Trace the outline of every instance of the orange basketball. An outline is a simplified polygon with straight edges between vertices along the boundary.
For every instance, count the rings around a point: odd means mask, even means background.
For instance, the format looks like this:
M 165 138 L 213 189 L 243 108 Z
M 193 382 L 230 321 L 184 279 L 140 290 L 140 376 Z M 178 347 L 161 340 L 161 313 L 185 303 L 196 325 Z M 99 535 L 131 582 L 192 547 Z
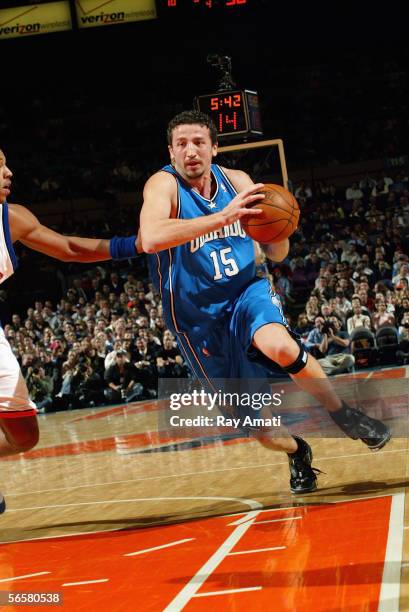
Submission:
M 297 202 L 294 196 L 286 189 L 280 185 L 272 184 L 267 184 L 259 192 L 265 194 L 264 200 L 256 202 L 250 206 L 263 211 L 260 215 L 241 218 L 241 223 L 243 228 L 248 235 L 255 240 L 262 243 L 278 242 L 292 235 L 297 228 L 300 214 L 300 210 Z

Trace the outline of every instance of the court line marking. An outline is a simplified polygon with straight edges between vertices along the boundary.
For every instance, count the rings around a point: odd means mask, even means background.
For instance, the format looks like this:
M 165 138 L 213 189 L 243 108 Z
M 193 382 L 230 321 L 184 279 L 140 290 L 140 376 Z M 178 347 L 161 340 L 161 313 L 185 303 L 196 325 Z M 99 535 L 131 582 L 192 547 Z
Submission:
M 44 575 L 52 573 L 49 571 L 42 571 L 44 572 L 39 572 L 25 575 L 9 577 L 9 578 L 0 579 L 0 583 L 1 583 L 18 580 L 28 578 Z
M 177 612 L 182 610 L 216 568 L 252 525 L 259 513 L 256 509 L 248 513 L 253 520 L 237 526 L 234 530 L 211 556 L 193 576 L 190 580 L 181 590 L 176 596 L 166 607 L 163 612 Z
M 259 514 L 269 512 L 276 512 L 282 510 L 287 510 L 291 509 L 294 510 L 298 510 L 299 506 L 287 506 L 289 507 L 269 508 L 265 508 L 261 509 Z M 256 521 L 256 525 L 270 522 L 275 522 L 291 520 L 304 518 L 300 516 L 294 516 L 292 517 L 284 517 L 279 519 L 275 519 L 264 521 Z M 245 522 L 249 520 L 246 515 L 229 524 L 229 526 L 236 526 Z M 235 516 L 238 514 L 242 514 L 237 512 L 230 516 Z M 335 502 L 324 502 L 327 503 L 337 503 Z
M 128 557 L 134 556 L 166 548 L 175 546 L 179 544 L 195 540 L 195 538 L 188 538 L 184 539 L 172 542 L 147 549 L 141 550 L 135 552 L 129 553 L 124 554 L 123 556 Z
M 3 495 L 9 497 L 13 496 L 30 495 L 51 492 L 65 491 L 82 488 L 91 488 L 101 486 L 108 486 L 112 485 L 161 479 L 179 478 L 189 476 L 199 476 L 204 474 L 208 475 L 210 470 L 202 470 L 204 471 L 185 472 L 174 474 L 162 475 L 104 482 L 98 483 L 90 483 L 79 485 L 72 485 L 64 487 L 55 488 L 20 492 L 8 492 L 3 490 Z M 409 452 L 407 448 L 402 449 L 384 450 L 378 453 L 370 451 L 362 453 L 322 457 L 315 458 L 316 462 L 341 459 L 347 458 L 368 456 L 379 457 L 384 454 Z M 225 468 L 217 468 L 212 470 L 211 473 L 215 473 L 231 471 L 245 470 L 257 468 L 262 468 L 275 467 L 281 465 L 288 465 L 287 461 L 262 464 L 253 464 L 244 466 Z M 49 461 L 50 457 L 38 459 Z M 82 457 L 82 455 L 74 457 L 78 459 Z
M 15 540 L 0 541 L 0 545 L 54 539 L 111 533 L 121 531 L 125 532 L 129 530 L 123 526 L 104 530 L 68 533 L 68 534 L 51 535 Z M 340 500 L 320 502 L 323 505 L 331 505 L 341 503 L 345 503 L 385 497 L 396 494 L 390 493 L 381 493 L 377 495 L 371 495 L 353 498 L 348 498 Z M 234 526 L 248 521 L 247 511 L 238 511 L 233 513 L 199 517 L 197 520 L 204 520 L 215 517 L 222 518 L 244 514 L 246 515 L 227 526 Z M 285 511 L 299 509 L 301 506 L 282 506 L 275 508 L 264 508 L 261 504 L 261 508 L 258 513 Z M 246 502 L 241 498 L 220 498 L 185 497 L 181 498 L 166 498 L 169 499 L 225 499 L 235 501 Z M 152 501 L 152 498 L 144 498 L 139 501 Z M 150 525 L 146 527 L 155 527 L 155 525 Z M 112 502 L 101 502 L 104 503 L 114 503 Z M 320 503 L 318 499 L 315 503 Z M 7 510 L 8 513 L 13 510 Z M 299 517 L 290 517 L 293 519 Z M 257 521 L 256 524 L 262 523 Z
M 405 494 L 403 493 L 393 494 L 392 497 L 389 524 L 388 538 L 385 555 L 384 567 L 379 598 L 379 603 L 378 612 L 390 612 L 399 610 L 400 582 L 400 578 L 402 558 L 403 538 L 404 510 L 404 502 Z
M 75 582 L 67 583 L 63 583 L 62 585 L 63 587 L 72 586 L 82 585 L 89 584 L 102 583 L 107 582 L 110 580 L 107 578 L 105 579 L 100 579 L 85 581 Z
M 213 596 L 222 595 L 241 592 L 261 590 L 264 587 L 260 586 L 255 586 L 257 587 L 251 587 L 235 589 L 231 589 L 219 591 L 215 591 L 203 593 L 198 593 L 193 595 L 192 597 L 202 597 Z
M 106 482 L 77 485 L 41 490 L 18 492 L 9 492 L 2 490 L 4 495 L 8 497 L 14 496 L 29 495 L 42 493 L 63 491 L 81 488 L 89 488 L 101 486 L 108 486 L 118 484 L 123 484 L 133 482 L 146 481 L 160 479 L 178 478 L 187 476 L 209 474 L 209 470 L 204 470 L 202 471 L 198 471 L 173 474 L 144 477 Z M 211 471 L 213 473 L 237 470 L 260 468 L 261 467 L 273 467 L 279 465 L 287 465 L 286 461 L 278 463 L 258 464 L 243 466 L 228 468 L 217 468 Z M 48 460 L 51 458 L 45 458 Z
M 326 500 L 323 502 L 318 499 L 311 498 L 313 503 L 323 505 L 331 505 L 343 503 L 349 503 L 357 501 L 364 501 L 364 500 L 381 498 L 396 495 L 393 493 L 378 493 L 380 494 L 340 499 L 342 500 Z M 275 512 L 289 510 L 297 510 L 301 507 L 302 508 L 308 507 L 308 505 L 300 506 L 301 505 L 296 506 L 284 506 L 276 508 L 265 508 L 259 511 L 260 515 L 262 513 Z M 302 516 L 294 516 L 292 517 L 288 517 L 263 521 L 256 521 L 256 525 L 264 523 L 298 519 L 303 518 Z M 229 526 L 234 526 L 248 521 L 247 516 L 244 516 L 229 524 Z M 243 513 L 237 512 L 229 516 L 233 516 Z
M 29 538 L 20 540 L 0 541 L 0 544 L 10 544 L 35 541 L 82 536 L 99 534 L 110 533 L 121 531 L 125 532 L 127 531 L 131 532 L 133 529 L 129 529 L 123 526 L 119 527 L 104 530 L 92 531 L 76 532 L 65 534 L 41 536 L 33 538 Z M 247 522 L 247 511 L 238 512 L 219 515 L 215 516 L 219 518 L 226 518 L 232 516 L 236 516 L 245 513 L 245 516 L 240 519 L 240 522 Z M 260 510 L 259 512 L 275 512 L 283 510 L 292 510 L 300 507 L 288 506 L 289 507 L 269 508 Z M 205 520 L 209 518 L 214 518 L 214 514 L 212 517 L 206 516 L 197 518 L 199 520 Z M 234 526 L 236 523 L 231 523 L 227 526 Z M 151 525 L 148 527 L 155 527 L 155 525 Z M 330 503 L 339 503 L 337 502 L 327 502 Z M 367 497 L 362 499 L 368 499 Z M 259 525 L 259 522 L 255 523 Z
M 255 523 L 256 525 L 263 524 L 273 523 L 287 521 L 299 520 L 303 518 L 302 516 L 297 516 L 293 517 L 289 517 L 277 519 L 273 519 L 269 520 L 258 521 Z
M 65 504 L 60 504 L 41 506 L 12 509 L 7 509 L 8 513 L 56 508 L 60 508 L 82 506 L 106 504 L 128 503 L 148 501 L 183 500 L 205 500 L 228 501 L 238 501 L 246 504 L 251 508 L 261 509 L 265 506 L 255 500 L 243 498 L 236 498 L 216 496 L 179 496 L 177 497 L 163 497 L 141 498 L 124 499 L 102 500 L 87 502 L 80 502 Z
M 262 552 L 279 550 L 283 550 L 287 548 L 286 546 L 279 546 L 275 547 L 271 547 L 267 548 L 256 549 L 241 551 L 227 553 L 226 557 L 227 556 L 231 556 L 236 555 L 249 554 Z
M 80 536 L 93 535 L 105 533 L 110 533 L 120 531 L 126 531 L 126 528 L 122 527 L 113 528 L 105 530 L 94 531 L 82 532 L 76 532 L 67 534 L 53 535 L 43 536 L 18 540 L 0 541 L 0 545 L 12 544 L 26 542 L 45 540 L 63 538 L 73 537 Z
M 404 494 L 404 492 L 383 492 L 385 493 L 381 493 L 374 495 L 368 496 L 364 496 L 348 498 L 340 500 L 326 502 L 326 503 L 331 504 L 344 503 L 348 503 L 356 501 L 362 501 L 370 499 L 374 499 Z M 403 488 L 405 487 L 401 487 L 399 488 Z
M 377 612 L 391 612 L 396 610 L 396 606 L 390 607 L 391 602 L 389 598 L 393 595 L 399 602 L 400 574 L 400 564 L 392 563 L 399 555 L 401 561 L 403 537 L 403 529 L 394 529 L 395 525 L 403 527 L 404 501 L 404 493 L 392 494 L 392 501 L 390 519 L 390 528 L 385 559 L 385 565 L 380 596 L 380 605 Z M 164 612 L 180 612 L 194 596 L 208 596 L 210 593 L 196 594 L 198 590 L 216 568 L 230 552 L 233 547 L 243 536 L 249 528 L 255 524 L 255 520 L 261 511 L 254 511 L 249 513 L 252 519 L 239 525 L 183 588 L 164 610 Z M 221 591 L 214 594 L 222 594 L 226 592 Z M 393 581 L 391 584 L 384 580 Z M 385 597 L 389 597 L 386 602 Z
M 186 496 L 181 497 L 164 497 L 142 498 L 104 500 L 99 500 L 88 502 L 79 502 L 67 504 L 61 504 L 21 508 L 15 509 L 7 509 L 8 513 L 68 507 L 108 504 L 129 503 L 141 501 L 187 500 L 185 499 L 202 500 L 216 500 L 231 501 L 250 502 L 257 505 L 253 507 L 259 508 L 259 512 L 272 512 L 286 510 L 297 509 L 301 506 L 286 506 L 275 508 L 266 508 L 259 502 L 242 498 L 216 497 Z M 314 502 L 328 505 L 351 502 L 384 497 L 390 495 L 395 495 L 395 493 L 381 493 L 371 496 L 364 496 L 333 501 L 329 500 L 320 503 L 319 499 L 311 498 Z M 233 526 L 241 524 L 249 520 L 246 515 L 236 522 L 229 524 Z M 233 516 L 237 514 L 242 514 L 242 512 L 236 512 L 232 514 L 216 515 L 222 517 Z M 13 541 L 0 542 L 0 544 L 11 543 L 29 540 L 11 540 Z M 125 529 L 122 527 L 106 531 L 115 531 Z M 32 538 L 31 541 L 38 539 L 47 539 L 47 537 Z M 84 535 L 84 532 L 80 532 L 74 535 Z M 99 532 L 87 532 L 90 533 L 104 533 L 104 530 Z M 51 537 L 68 537 L 63 535 L 59 536 L 48 536 Z M 199 517 L 202 519 L 211 517 Z
M 1 541 L 0 544 L 12 544 L 26 542 L 30 541 L 45 540 L 71 537 L 89 535 L 94 535 L 121 531 L 125 533 L 130 530 L 121 526 L 121 527 L 104 530 L 85 532 L 79 532 L 66 534 L 42 536 L 35 538 L 30 538 L 17 540 Z M 192 496 L 188 497 L 151 498 L 140 498 L 139 501 L 165 500 L 184 500 L 188 499 L 201 500 L 210 500 L 237 501 L 249 506 L 251 508 L 257 508 L 258 513 L 262 511 L 263 505 L 255 500 L 242 498 L 226 497 L 209 497 Z M 214 518 L 214 516 L 210 517 L 204 516 L 206 517 L 199 517 L 198 520 L 204 520 L 210 518 Z M 231 513 L 217 516 L 220 518 L 231 516 Z M 245 512 L 247 518 L 248 510 L 239 513 L 241 514 Z M 156 525 L 151 525 L 147 527 L 153 527 Z

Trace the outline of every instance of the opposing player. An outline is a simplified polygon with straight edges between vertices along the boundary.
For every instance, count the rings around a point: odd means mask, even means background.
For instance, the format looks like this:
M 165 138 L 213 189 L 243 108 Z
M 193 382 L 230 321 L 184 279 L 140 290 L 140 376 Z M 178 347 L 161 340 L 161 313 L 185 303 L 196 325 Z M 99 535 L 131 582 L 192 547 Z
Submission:
M 317 361 L 307 353 L 286 322 L 277 296 L 273 293 L 267 280 L 256 277 L 253 242 L 241 228 L 240 219 L 259 214 L 256 203 L 264 197 L 257 193 L 262 185 L 254 183 L 245 172 L 220 167 L 211 163 L 217 152 L 217 132 L 209 117 L 196 111 L 184 111 L 170 121 L 167 134 L 171 163 L 149 178 L 144 189 L 144 202 L 141 214 L 141 237 L 143 250 L 150 254 L 151 274 L 161 292 L 165 317 L 195 375 L 211 384 L 211 379 L 252 379 L 268 375 L 268 363 L 278 364 L 302 388 L 319 400 L 340 428 L 353 439 L 361 438 L 373 451 L 382 448 L 390 438 L 390 431 L 384 424 L 348 406 L 338 398 Z M 289 458 L 291 492 L 306 493 L 316 489 L 316 476 L 311 465 L 312 453 L 308 444 L 300 438 L 288 437 L 277 439 L 267 432 L 260 432 L 258 440 L 269 448 L 286 452 Z M 281 242 L 261 246 L 272 261 L 282 261 L 290 250 L 287 239 Z
M 137 255 L 136 237 L 114 237 L 110 240 L 64 236 L 46 227 L 25 207 L 17 204 L 7 204 L 7 198 L 10 194 L 12 174 L 11 170 L 7 167 L 4 153 L 0 149 L 0 283 L 4 282 L 16 269 L 17 261 L 13 247 L 14 242 L 19 241 L 27 247 L 64 261 L 91 262 L 132 257 Z M 35 404 L 30 400 L 27 388 L 18 363 L 0 325 L 0 456 L 18 453 L 32 448 L 38 443 L 39 435 Z M 6 503 L 0 493 L 0 513 L 4 512 Z

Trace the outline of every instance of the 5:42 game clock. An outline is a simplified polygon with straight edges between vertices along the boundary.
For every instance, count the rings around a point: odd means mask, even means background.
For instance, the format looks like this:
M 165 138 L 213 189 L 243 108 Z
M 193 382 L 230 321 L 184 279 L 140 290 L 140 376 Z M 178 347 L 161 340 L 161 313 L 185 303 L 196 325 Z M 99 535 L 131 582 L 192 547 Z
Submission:
M 211 117 L 216 126 L 219 136 L 225 137 L 236 135 L 262 135 L 258 96 L 257 92 L 246 90 L 234 90 L 230 91 L 225 91 L 199 96 L 195 100 L 195 105 L 198 110 L 207 114 Z

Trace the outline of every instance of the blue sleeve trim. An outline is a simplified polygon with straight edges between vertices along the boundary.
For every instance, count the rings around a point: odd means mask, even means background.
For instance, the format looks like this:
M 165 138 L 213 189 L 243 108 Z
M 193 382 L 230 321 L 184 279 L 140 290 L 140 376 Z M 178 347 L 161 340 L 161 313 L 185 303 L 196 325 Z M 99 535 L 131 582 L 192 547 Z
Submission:
M 115 236 L 110 239 L 110 244 L 109 248 L 110 254 L 112 259 L 116 260 L 132 258 L 137 256 L 136 245 L 135 247 L 136 236 L 135 235 L 128 237 L 121 237 Z
M 16 256 L 11 238 L 10 230 L 9 225 L 9 214 L 8 205 L 6 201 L 2 207 L 2 215 L 3 229 L 7 248 L 14 271 L 18 268 L 18 261 Z

